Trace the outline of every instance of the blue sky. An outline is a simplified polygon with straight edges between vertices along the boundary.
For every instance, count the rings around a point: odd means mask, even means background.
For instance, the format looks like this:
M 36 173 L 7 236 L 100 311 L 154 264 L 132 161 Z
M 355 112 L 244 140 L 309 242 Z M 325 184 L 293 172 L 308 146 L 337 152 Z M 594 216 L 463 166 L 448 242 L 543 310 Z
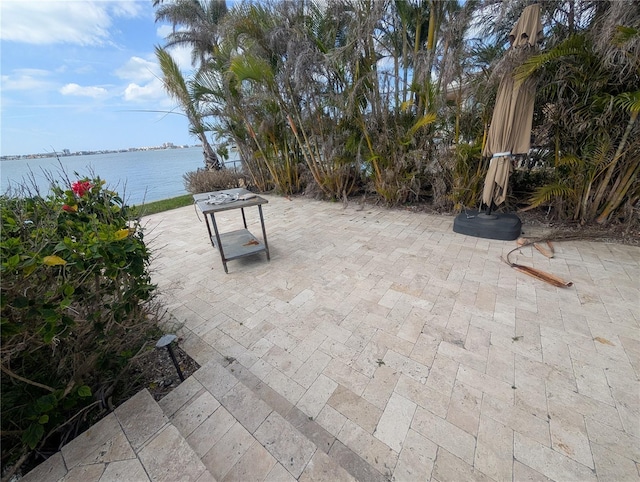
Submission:
M 177 144 L 196 144 L 197 139 L 188 134 L 188 121 L 183 115 L 141 112 L 145 110 L 180 111 L 163 90 L 159 68 L 154 53 L 154 45 L 161 45 L 171 26 L 155 23 L 151 0 L 1 0 L 0 5 L 0 53 L 1 59 L 0 110 L 0 155 L 10 155 L 59 151 L 97 150 L 160 145 L 165 142 Z M 174 57 L 185 71 L 190 70 L 190 54 L 186 49 L 171 51 Z

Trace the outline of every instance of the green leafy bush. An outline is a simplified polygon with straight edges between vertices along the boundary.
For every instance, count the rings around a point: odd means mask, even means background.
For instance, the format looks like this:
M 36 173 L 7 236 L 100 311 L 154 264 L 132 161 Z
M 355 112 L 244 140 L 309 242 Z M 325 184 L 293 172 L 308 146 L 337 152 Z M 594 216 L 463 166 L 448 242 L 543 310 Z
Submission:
M 1 370 L 2 462 L 21 464 L 31 451 L 49 447 L 56 438 L 61 446 L 70 437 L 69 430 L 78 430 L 80 421 L 95 417 L 108 408 L 109 401 L 131 358 L 157 333 L 155 321 L 150 315 L 149 306 L 154 291 L 149 272 L 150 255 L 141 227 L 128 219 L 128 208 L 116 193 L 107 189 L 99 178 L 75 181 L 67 190 L 54 183 L 48 196 L 1 196 L 2 236 L 0 243 L 1 265 L 1 331 L 0 364 Z

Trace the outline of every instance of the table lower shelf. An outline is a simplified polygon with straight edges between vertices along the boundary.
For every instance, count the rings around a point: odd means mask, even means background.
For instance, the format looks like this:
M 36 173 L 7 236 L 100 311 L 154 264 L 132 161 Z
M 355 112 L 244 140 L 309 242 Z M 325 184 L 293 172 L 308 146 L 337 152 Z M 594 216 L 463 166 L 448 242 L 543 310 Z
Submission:
M 223 256 L 225 261 L 231 260 L 267 251 L 265 245 L 254 236 L 246 229 L 245 229 L 219 234 L 222 246 Z M 212 236 L 212 243 L 219 249 L 215 236 Z

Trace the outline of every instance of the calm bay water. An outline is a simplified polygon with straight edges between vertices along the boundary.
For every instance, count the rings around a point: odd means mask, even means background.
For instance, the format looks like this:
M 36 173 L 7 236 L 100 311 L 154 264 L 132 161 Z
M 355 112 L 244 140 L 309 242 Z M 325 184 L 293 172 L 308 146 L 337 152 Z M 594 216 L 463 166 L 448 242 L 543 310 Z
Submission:
M 98 154 L 81 156 L 60 157 L 60 161 L 55 158 L 8 160 L 0 161 L 0 174 L 2 193 L 10 187 L 20 183 L 32 173 L 42 193 L 47 193 L 49 184 L 45 171 L 57 179 L 63 179 L 62 169 L 72 181 L 76 178 L 74 171 L 81 177 L 97 176 L 106 181 L 106 186 L 123 196 L 126 203 L 131 205 L 171 198 L 188 193 L 184 187 L 183 174 L 205 166 L 201 147 L 192 148 Z

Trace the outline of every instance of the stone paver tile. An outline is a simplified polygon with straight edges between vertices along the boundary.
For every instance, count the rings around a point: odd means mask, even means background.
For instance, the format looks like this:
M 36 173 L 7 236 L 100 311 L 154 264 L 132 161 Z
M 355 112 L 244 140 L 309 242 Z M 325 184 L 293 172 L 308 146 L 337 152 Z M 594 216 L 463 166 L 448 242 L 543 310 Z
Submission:
M 105 469 L 105 464 L 99 463 L 100 464 L 80 465 L 73 468 L 59 481 L 61 482 L 76 482 L 99 481 Z
M 509 384 L 514 384 L 515 370 L 515 361 L 513 352 L 500 346 L 490 345 L 485 373 L 490 376 Z
M 404 441 L 412 421 L 417 405 L 413 402 L 394 392 L 390 398 L 377 425 L 374 436 L 396 452 L 400 453 Z
M 362 395 L 363 398 L 383 411 L 400 377 L 400 373 L 392 368 L 385 365 L 380 365 L 375 371 L 370 381 Z
M 515 432 L 514 435 L 514 458 L 524 464 L 553 480 L 561 481 L 565 480 L 596 481 L 596 477 L 591 469 L 555 451 L 532 440 L 525 436 Z
M 194 377 L 190 376 L 167 394 L 160 400 L 159 399 L 158 403 L 167 417 L 172 417 L 179 409 L 199 393 L 203 388 L 202 384 Z
M 372 435 L 379 421 L 383 411 L 376 407 L 344 386 L 338 385 L 327 403 L 345 416 L 359 425 Z
M 613 482 L 622 481 L 640 481 L 640 475 L 637 464 L 631 460 L 598 444 L 594 443 L 591 445 L 595 466 L 597 476 L 599 481 L 609 481 Z
M 138 450 L 141 446 L 163 427 L 168 421 L 162 410 L 147 390 L 143 390 L 118 407 L 114 412 L 126 436 L 134 450 Z
M 297 407 L 309 416 L 315 418 L 320 412 L 338 386 L 338 384 L 324 375 L 319 375 L 303 396 L 298 400 Z
M 225 368 L 216 361 L 214 360 L 206 364 L 196 371 L 193 375 L 215 398 L 219 400 L 223 396 L 238 383 L 238 379 Z
M 431 367 L 436 356 L 439 343 L 438 339 L 430 335 L 421 332 L 409 356 L 412 359 L 429 367 Z
M 611 405 L 615 405 L 607 379 L 603 370 L 588 363 L 582 363 L 573 359 L 573 368 L 579 393 Z
M 268 385 L 265 383 L 261 382 L 253 388 L 253 392 L 271 408 L 284 417 L 292 409 L 294 405 Z
M 61 452 L 65 465 L 69 469 L 81 464 L 104 463 L 108 462 L 135 458 L 135 454 L 129 442 L 118 423 L 116 416 L 113 412 L 95 424 L 62 448 Z
M 63 457 L 61 452 L 57 452 L 26 474 L 19 480 L 26 482 L 57 481 L 66 475 L 67 471 Z
M 512 405 L 500 399 L 484 394 L 481 409 L 482 416 L 490 417 L 494 420 L 546 446 L 550 446 L 550 436 L 548 418 L 542 419 L 526 411 Z
M 583 415 L 582 415 L 571 408 L 556 404 L 553 400 L 549 400 L 549 412 L 550 418 L 549 423 L 552 446 L 553 449 L 573 459 L 590 468 L 594 469 L 594 464 L 591 449 Z
M 333 359 L 323 371 L 323 374 L 349 389 L 358 395 L 361 395 L 364 391 L 369 381 L 368 377 L 339 361 L 340 360 Z
M 224 407 L 220 406 L 217 410 L 193 431 L 186 439 L 189 444 L 194 450 L 198 456 L 203 457 L 235 423 L 235 419 Z
M 252 434 L 273 410 L 252 391 L 240 382 L 220 398 L 220 403 Z
M 554 482 L 542 474 L 514 459 L 513 464 L 513 480 L 519 482 Z
M 513 454 L 513 431 L 504 425 L 488 417 L 482 416 L 480 420 L 480 424 L 478 432 L 474 464 L 474 467 L 496 480 L 512 480 Z
M 440 446 L 451 452 L 469 464 L 473 464 L 476 441 L 475 437 L 447 421 L 422 408 L 418 406 L 411 427 Z
M 395 388 L 395 392 L 414 402 L 418 405 L 431 411 L 442 418 L 446 418 L 451 394 L 451 389 L 444 391 L 436 391 L 422 384 L 414 379 L 404 375 L 400 375 L 399 379 Z
M 620 420 L 619 413 L 613 406 L 564 388 L 547 384 L 547 398 L 558 404 L 568 407 L 585 416 L 585 417 L 595 419 L 611 427 L 622 430 L 623 426 Z
M 264 480 L 264 482 L 295 482 L 296 480 L 289 472 L 286 468 L 279 463 L 276 463 L 267 476 Z
M 390 475 L 392 474 L 398 459 L 398 453 L 393 450 L 386 445 L 364 430 L 358 425 L 348 419 L 338 437 L 343 444 L 353 451 L 369 464 L 375 468 L 383 475 Z
M 429 480 L 432 472 L 438 448 L 436 444 L 410 428 L 404 441 L 393 476 L 395 481 Z
M 335 440 L 335 437 L 310 417 L 294 406 L 284 417 L 290 424 L 308 439 L 314 443 L 318 448 L 326 453 L 329 451 Z
M 412 359 L 398 353 L 393 350 L 388 350 L 383 359 L 383 362 L 388 366 L 397 372 L 413 378 L 423 384 L 425 383 L 429 374 L 429 368 L 426 366 Z
M 455 482 L 459 481 L 472 482 L 494 482 L 492 479 L 461 459 L 452 454 L 442 447 L 439 447 L 432 474 L 433 480 L 444 482 L 447 481 Z
M 595 443 L 616 453 L 640 463 L 640 439 L 626 433 L 618 430 L 592 419 L 586 418 L 587 431 L 591 444 Z
M 275 459 L 261 444 L 256 441 L 250 447 L 223 478 L 222 482 L 245 482 L 260 481 L 264 480 L 276 463 Z
M 514 398 L 514 390 L 511 385 L 472 368 L 460 364 L 457 381 L 488 394 L 509 402 L 513 402 Z
M 470 351 L 460 346 L 450 343 L 446 341 L 442 341 L 438 348 L 438 354 L 445 356 L 465 366 L 475 367 L 478 371 L 485 372 L 487 358 L 486 357 Z
M 369 377 L 373 376 L 376 370 L 382 363 L 382 361 L 389 348 L 384 344 L 373 341 L 369 341 L 359 354 L 354 364 L 358 370 Z
M 302 361 L 283 348 L 276 344 L 276 345 L 269 350 L 263 357 L 263 359 L 289 377 L 293 376 L 303 363 Z
M 315 445 L 306 438 L 279 414 L 272 412 L 257 430 L 254 434 L 256 438 L 294 477 L 298 478 L 317 449 Z
M 186 438 L 201 424 L 220 407 L 220 403 L 207 391 L 203 391 L 201 394 L 189 402 L 176 412 L 171 422 L 180 432 Z
M 342 443 L 337 440 L 332 447 L 328 455 L 349 473 L 358 481 L 375 482 L 388 482 L 389 478 L 382 474 L 358 455 Z
M 177 480 L 186 481 L 196 481 L 206 469 L 202 462 L 175 427 L 168 425 L 159 433 L 137 454 L 150 479 L 156 482 L 172 482 Z
M 425 319 L 425 313 L 421 309 L 414 308 L 405 319 L 397 333 L 398 337 L 415 344 L 419 337 L 426 320 Z
M 290 402 L 295 405 L 305 392 L 305 388 L 291 379 L 291 378 L 285 375 L 276 368 L 264 378 L 264 382 L 266 383 Z
M 317 450 L 298 480 L 302 482 L 355 482 L 355 479 L 344 469 L 325 453 Z
M 208 452 L 202 459 L 202 461 L 210 473 L 218 480 L 222 480 L 227 473 L 255 442 L 255 440 L 251 435 L 240 423 L 236 422 Z
M 305 361 L 292 377 L 293 380 L 306 388 L 310 388 L 317 378 L 331 361 L 331 356 L 319 350 L 315 350 Z
M 139 460 L 135 459 L 110 462 L 106 467 L 100 479 L 100 482 L 145 482 L 150 480 L 146 473 L 144 468 Z M 81 482 L 87 482 L 86 478 Z
M 467 432 L 473 435 L 477 435 L 480 416 L 480 411 L 482 400 L 482 393 L 478 390 L 460 383 L 456 383 L 453 389 L 450 402 L 447 413 L 446 420 L 452 423 Z
M 346 417 L 329 405 L 325 405 L 319 414 L 315 419 L 322 427 L 334 436 L 338 435 L 347 419 Z

